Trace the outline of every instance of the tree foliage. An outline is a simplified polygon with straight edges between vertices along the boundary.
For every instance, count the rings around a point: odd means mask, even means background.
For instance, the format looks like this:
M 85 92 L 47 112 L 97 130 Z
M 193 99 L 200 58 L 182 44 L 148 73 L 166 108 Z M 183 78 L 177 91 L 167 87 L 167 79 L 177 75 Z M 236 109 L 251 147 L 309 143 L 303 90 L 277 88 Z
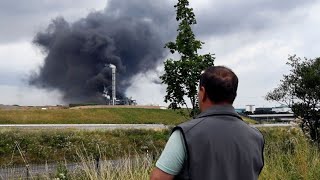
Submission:
M 212 54 L 198 55 L 198 50 L 202 48 L 202 44 L 204 43 L 196 39 L 191 27 L 191 26 L 196 24 L 195 14 L 193 13 L 193 9 L 189 7 L 189 3 L 188 0 L 179 0 L 177 4 L 174 6 L 176 9 L 176 20 L 180 22 L 177 30 L 178 32 L 175 42 L 168 42 L 165 46 L 165 48 L 168 48 L 172 54 L 177 53 L 180 55 L 180 59 L 176 60 L 172 59 L 167 59 L 164 64 L 164 68 L 165 72 L 160 78 L 164 84 L 167 84 L 167 93 L 165 97 L 165 102 L 169 102 L 171 103 L 169 107 L 173 109 L 179 109 L 182 107 L 187 107 L 190 116 L 196 115 L 198 111 L 197 90 L 200 75 L 203 70 L 210 66 L 213 66 L 214 62 L 214 58 Z M 191 104 L 191 110 L 189 110 L 187 101 L 186 101 L 185 97 L 190 100 Z
M 266 99 L 284 103 L 291 107 L 295 115 L 299 117 L 301 120 L 300 126 L 307 136 L 312 140 L 320 145 L 320 58 L 310 59 L 304 58 L 303 60 L 295 55 L 293 56 L 289 56 L 287 64 L 292 68 L 289 74 L 284 76 L 279 86 L 271 92 L 267 93 Z

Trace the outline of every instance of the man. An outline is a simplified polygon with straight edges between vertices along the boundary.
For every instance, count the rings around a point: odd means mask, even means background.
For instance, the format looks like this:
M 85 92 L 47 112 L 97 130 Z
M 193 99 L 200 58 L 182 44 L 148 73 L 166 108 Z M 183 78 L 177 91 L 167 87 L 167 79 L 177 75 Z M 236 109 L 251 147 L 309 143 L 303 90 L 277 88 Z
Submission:
M 199 92 L 198 97 L 201 114 L 194 119 L 181 124 L 174 128 L 172 133 L 151 175 L 151 180 L 170 180 L 175 179 L 212 180 L 253 180 L 257 179 L 264 165 L 263 153 L 264 145 L 264 139 L 261 133 L 256 129 L 251 127 L 244 122 L 235 111 L 232 105 L 237 94 L 238 79 L 232 70 L 222 66 L 216 66 L 207 68 L 200 78 Z

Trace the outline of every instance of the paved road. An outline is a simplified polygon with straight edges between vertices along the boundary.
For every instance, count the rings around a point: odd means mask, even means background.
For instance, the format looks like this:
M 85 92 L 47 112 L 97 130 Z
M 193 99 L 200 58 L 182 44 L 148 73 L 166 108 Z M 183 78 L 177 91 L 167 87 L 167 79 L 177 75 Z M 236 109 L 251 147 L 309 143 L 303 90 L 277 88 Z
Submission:
M 168 127 L 162 124 L 2 124 L 1 126 L 0 124 L 0 128 L 14 128 L 33 129 L 82 129 L 89 130 L 104 129 L 110 130 L 119 129 L 163 129 L 168 128 Z
M 78 129 L 91 130 L 104 129 L 108 130 L 121 129 L 153 129 L 157 130 L 164 129 L 168 128 L 168 126 L 161 124 L 6 124 L 4 125 L 0 125 L 0 128 L 13 128 L 34 129 Z M 289 127 L 293 126 L 292 124 L 288 124 L 282 123 L 284 124 L 262 124 L 252 125 L 250 126 L 257 127 Z
M 284 123 L 277 123 L 275 124 L 260 124 L 252 125 L 250 126 L 257 127 L 291 127 L 296 126 L 294 124 Z

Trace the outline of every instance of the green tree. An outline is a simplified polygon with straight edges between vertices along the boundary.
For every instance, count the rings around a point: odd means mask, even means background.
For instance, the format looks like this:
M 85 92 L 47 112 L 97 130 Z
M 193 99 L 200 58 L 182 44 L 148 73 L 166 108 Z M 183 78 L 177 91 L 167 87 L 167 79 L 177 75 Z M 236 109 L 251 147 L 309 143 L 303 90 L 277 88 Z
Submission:
M 165 48 L 168 48 L 172 54 L 177 53 L 180 55 L 180 59 L 176 60 L 171 59 L 167 59 L 164 64 L 164 68 L 165 72 L 160 78 L 164 84 L 167 84 L 167 93 L 165 97 L 165 102 L 169 102 L 171 103 L 169 107 L 173 109 L 179 109 L 182 107 L 188 108 L 189 116 L 195 116 L 199 112 L 197 96 L 197 88 L 201 72 L 208 67 L 214 65 L 214 58 L 212 54 L 198 55 L 198 50 L 202 48 L 202 44 L 204 43 L 196 39 L 191 27 L 191 26 L 196 24 L 195 14 L 193 13 L 193 9 L 189 7 L 189 3 L 188 0 L 179 0 L 177 4 L 174 6 L 176 9 L 176 20 L 180 22 L 177 30 L 178 32 L 175 42 L 168 42 L 165 46 Z M 186 98 L 190 100 L 191 104 L 191 110 L 188 104 Z
M 310 59 L 305 58 L 303 59 L 295 56 L 289 56 L 287 64 L 291 67 L 290 73 L 284 76 L 279 86 L 272 91 L 267 94 L 266 99 L 283 103 L 291 107 L 295 115 L 301 120 L 300 125 L 305 134 L 312 140 L 320 145 L 320 58 Z

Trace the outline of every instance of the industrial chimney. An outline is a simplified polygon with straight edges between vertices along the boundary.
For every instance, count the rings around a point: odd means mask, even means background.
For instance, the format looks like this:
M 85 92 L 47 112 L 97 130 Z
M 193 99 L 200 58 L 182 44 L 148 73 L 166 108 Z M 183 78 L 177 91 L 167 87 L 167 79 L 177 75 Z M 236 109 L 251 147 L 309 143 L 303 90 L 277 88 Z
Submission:
M 116 103 L 116 66 L 112 64 L 109 64 L 109 66 L 112 70 L 112 105 L 115 105 Z

